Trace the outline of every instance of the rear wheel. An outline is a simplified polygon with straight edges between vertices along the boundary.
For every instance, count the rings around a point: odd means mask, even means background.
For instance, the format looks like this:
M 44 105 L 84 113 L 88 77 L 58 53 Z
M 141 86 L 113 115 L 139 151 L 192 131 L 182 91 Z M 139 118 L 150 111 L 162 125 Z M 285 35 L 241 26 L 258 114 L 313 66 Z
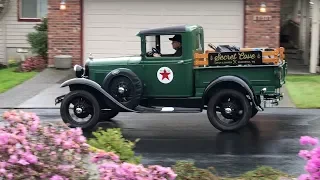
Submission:
M 254 105 L 253 101 L 252 103 L 252 113 L 251 118 L 253 118 L 258 112 L 258 111 Z M 259 106 L 261 103 L 260 97 L 257 97 L 258 102 L 257 102 Z
M 252 113 L 251 118 L 253 118 L 258 112 L 259 111 L 255 108 L 257 107 L 252 106 Z
M 78 127 L 82 128 L 84 130 L 90 129 L 92 128 L 98 123 L 100 116 L 101 109 L 99 104 L 97 100 L 93 95 L 86 91 L 80 90 L 75 90 L 77 91 L 72 91 L 68 94 L 66 95 L 61 104 L 60 111 L 61 116 L 63 121 L 71 127 L 73 128 Z
M 245 95 L 235 90 L 231 89 L 222 89 L 214 94 L 210 99 L 208 105 L 207 114 L 210 122 L 213 126 L 221 131 L 230 131 L 237 130 L 241 128 L 247 124 L 252 114 L 252 107 L 249 102 Z

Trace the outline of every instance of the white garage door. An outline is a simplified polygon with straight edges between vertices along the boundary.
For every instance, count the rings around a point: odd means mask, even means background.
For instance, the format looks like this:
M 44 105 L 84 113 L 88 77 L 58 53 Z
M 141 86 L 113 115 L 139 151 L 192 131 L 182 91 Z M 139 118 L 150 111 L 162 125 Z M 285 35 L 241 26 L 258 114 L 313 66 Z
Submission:
M 86 59 L 91 52 L 95 58 L 131 55 L 140 55 L 140 40 L 136 35 L 141 29 L 145 29 L 158 27 L 188 24 L 197 24 L 203 26 L 205 35 L 205 48 L 209 42 L 215 45 L 220 44 L 228 44 L 242 46 L 243 42 L 244 18 L 244 5 L 243 0 L 84 0 L 84 10 L 83 14 L 84 20 L 84 58 Z

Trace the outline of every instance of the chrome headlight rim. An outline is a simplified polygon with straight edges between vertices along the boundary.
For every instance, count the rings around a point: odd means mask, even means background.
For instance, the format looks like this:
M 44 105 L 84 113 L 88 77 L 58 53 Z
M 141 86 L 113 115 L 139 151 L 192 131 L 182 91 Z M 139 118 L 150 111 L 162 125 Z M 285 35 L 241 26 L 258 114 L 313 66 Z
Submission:
M 84 72 L 84 68 L 83 67 L 79 65 L 75 65 L 73 69 L 75 72 L 77 78 L 81 78 L 83 76 Z

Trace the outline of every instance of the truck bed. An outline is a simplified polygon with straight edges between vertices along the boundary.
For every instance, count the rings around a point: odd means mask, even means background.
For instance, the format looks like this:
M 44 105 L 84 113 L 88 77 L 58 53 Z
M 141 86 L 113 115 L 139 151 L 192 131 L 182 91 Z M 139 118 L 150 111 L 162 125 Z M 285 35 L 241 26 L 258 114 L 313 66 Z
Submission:
M 208 58 L 210 57 L 210 53 L 218 53 L 216 52 L 207 52 L 203 54 L 195 53 L 194 71 L 196 94 L 196 96 L 201 96 L 205 88 L 212 81 L 217 78 L 221 76 L 226 76 L 231 75 L 240 77 L 244 79 L 251 84 L 256 94 L 258 94 L 262 88 L 267 88 L 267 94 L 273 94 L 282 87 L 285 82 L 285 78 L 287 71 L 287 62 L 284 60 L 283 49 L 276 49 L 273 51 L 261 51 L 263 58 L 261 64 L 232 65 L 210 65 Z M 253 50 L 251 49 L 242 49 L 241 52 Z M 219 52 L 223 55 L 225 53 Z

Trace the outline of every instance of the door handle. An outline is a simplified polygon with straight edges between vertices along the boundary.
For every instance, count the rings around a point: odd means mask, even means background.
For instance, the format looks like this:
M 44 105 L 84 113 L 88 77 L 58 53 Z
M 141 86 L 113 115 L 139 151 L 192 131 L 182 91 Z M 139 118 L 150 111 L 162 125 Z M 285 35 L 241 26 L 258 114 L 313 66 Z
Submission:
M 182 60 L 178 61 L 178 64 L 183 64 L 184 62 L 185 61 Z

